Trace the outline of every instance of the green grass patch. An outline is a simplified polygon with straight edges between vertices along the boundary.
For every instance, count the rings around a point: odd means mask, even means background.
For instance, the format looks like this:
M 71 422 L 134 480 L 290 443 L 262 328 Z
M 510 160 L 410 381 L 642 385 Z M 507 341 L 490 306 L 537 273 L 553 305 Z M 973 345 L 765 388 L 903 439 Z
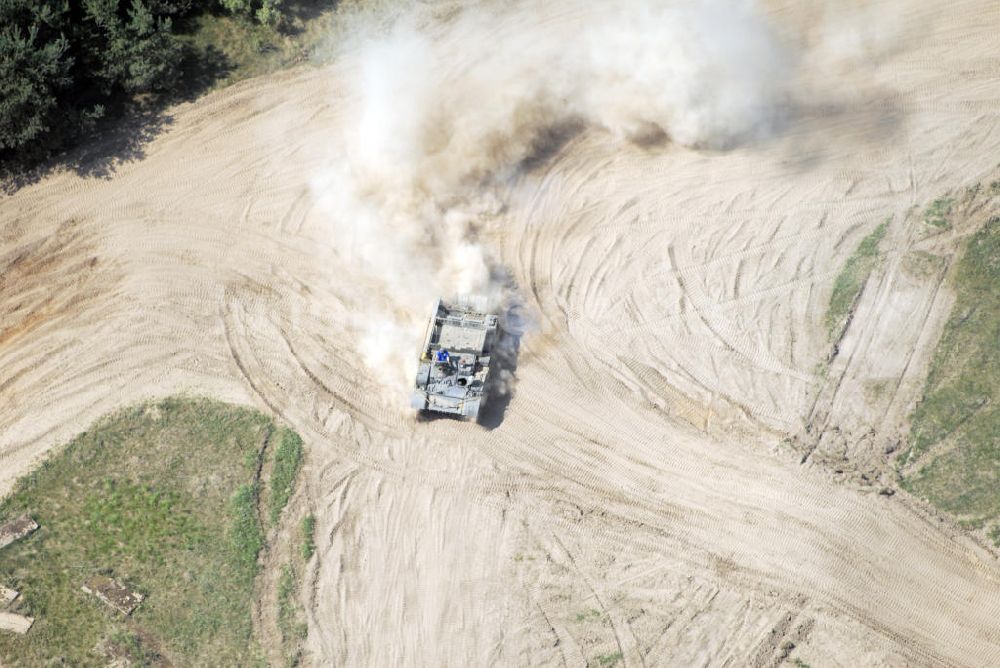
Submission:
M 913 463 L 903 481 L 904 487 L 964 520 L 972 522 L 1000 517 L 1000 336 L 1000 218 L 993 217 L 971 238 L 955 271 L 956 302 L 934 354 L 922 398 L 911 416 L 910 451 L 907 463 Z
M 889 220 L 886 220 L 871 233 L 863 239 L 855 251 L 845 264 L 835 281 L 833 291 L 825 318 L 825 323 L 831 340 L 836 341 L 841 337 L 848 323 L 850 315 L 866 281 L 880 259 L 878 248 L 879 244 L 886 234 Z
M 953 207 L 954 199 L 950 197 L 942 197 L 933 201 L 926 210 L 924 216 L 924 222 L 929 225 L 944 231 L 952 228 L 949 220 Z
M 316 523 L 314 515 L 310 514 L 303 518 L 301 526 L 302 540 L 302 544 L 301 551 L 303 559 L 307 561 L 311 558 L 315 551 L 315 527 Z
M 264 544 L 257 503 L 259 460 L 271 436 L 279 432 L 269 418 L 255 411 L 208 400 L 174 398 L 118 411 L 94 424 L 21 480 L 0 506 L 0 520 L 28 512 L 42 526 L 35 534 L 0 551 L 0 581 L 22 592 L 15 609 L 37 619 L 27 635 L 0 634 L 0 663 L 7 665 L 46 665 L 57 656 L 65 666 L 107 665 L 112 657 L 124 657 L 138 665 L 161 661 L 177 665 L 253 665 L 262 658 L 253 638 L 251 614 L 258 555 Z M 80 590 L 84 580 L 97 573 L 110 575 L 147 597 L 128 619 Z
M 275 524 L 292 493 L 295 480 L 301 464 L 303 451 L 301 438 L 294 432 L 286 428 L 282 428 L 278 435 L 279 443 L 274 455 L 274 463 L 270 483 L 270 506 L 269 510 L 271 525 Z

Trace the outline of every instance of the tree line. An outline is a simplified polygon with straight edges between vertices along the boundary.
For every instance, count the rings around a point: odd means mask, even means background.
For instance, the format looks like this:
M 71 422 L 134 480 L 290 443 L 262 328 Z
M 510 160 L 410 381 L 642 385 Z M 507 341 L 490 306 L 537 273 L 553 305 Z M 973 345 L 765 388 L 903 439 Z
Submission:
M 218 0 L 198 3 L 193 0 L 0 0 L 0 164 L 29 165 L 39 162 L 87 134 L 98 121 L 138 97 L 171 95 L 179 90 L 185 52 L 176 27 L 198 13 L 224 12 L 269 25 L 277 25 L 282 19 L 281 0 Z

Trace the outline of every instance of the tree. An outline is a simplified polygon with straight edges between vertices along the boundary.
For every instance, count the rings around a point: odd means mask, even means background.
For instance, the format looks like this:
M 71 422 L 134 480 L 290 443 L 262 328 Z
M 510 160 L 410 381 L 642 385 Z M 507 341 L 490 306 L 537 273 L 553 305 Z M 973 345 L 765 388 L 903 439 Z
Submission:
M 236 15 L 250 15 L 253 9 L 253 4 L 252 0 L 219 0 L 223 8 L 230 13 Z
M 282 0 L 263 0 L 255 13 L 255 17 L 260 24 L 271 26 L 277 26 L 282 22 L 283 16 L 281 9 Z
M 159 16 L 167 16 L 178 17 L 186 15 L 192 9 L 192 0 L 147 0 L 146 5 L 153 14 Z
M 107 108 L 116 114 L 128 109 L 139 94 L 171 94 L 177 90 L 183 53 L 182 45 L 173 32 L 173 22 L 192 12 L 220 6 L 229 12 L 274 27 L 282 22 L 281 0 L 217 0 L 195 5 L 194 0 L 0 0 L 0 168 L 6 163 L 19 169 L 46 157 L 86 134 Z
M 87 50 L 89 58 L 95 65 L 92 75 L 106 94 L 111 95 L 118 89 L 126 93 L 139 93 L 171 90 L 178 79 L 181 48 L 172 31 L 171 18 L 155 16 L 142 0 L 133 0 L 125 17 L 120 16 L 120 4 L 118 0 L 86 0 L 85 5 L 86 17 L 97 30 L 90 32 L 90 39 L 82 41 L 81 46 Z
M 65 0 L 0 0 L 0 162 L 25 163 L 40 160 L 85 133 L 108 106 L 121 106 L 136 94 L 170 92 L 176 87 L 182 54 L 180 44 L 172 31 L 171 15 L 180 16 L 192 6 L 190 0 L 85 0 L 76 3 Z
M 47 134 L 58 122 L 59 95 L 71 84 L 70 71 L 74 61 L 68 54 L 69 42 L 58 30 L 61 16 L 54 3 L 0 0 L 0 57 L 0 155 L 23 148 Z

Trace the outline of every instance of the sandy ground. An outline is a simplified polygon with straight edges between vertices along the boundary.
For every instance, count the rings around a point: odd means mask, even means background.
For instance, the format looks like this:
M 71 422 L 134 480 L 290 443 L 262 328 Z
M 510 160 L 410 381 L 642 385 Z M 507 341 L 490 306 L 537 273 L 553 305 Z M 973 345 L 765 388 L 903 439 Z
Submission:
M 350 314 L 378 289 L 337 264 L 328 225 L 309 190 L 309 175 L 324 164 L 323 146 L 339 122 L 343 99 L 338 68 L 301 70 L 247 82 L 174 110 L 172 126 L 106 181 L 58 173 L 0 202 L 0 489 L 103 412 L 144 398 L 189 391 L 257 405 L 291 424 L 309 444 L 306 497 L 318 516 L 317 554 L 308 569 L 308 659 L 317 665 L 582 665 L 620 657 L 625 665 L 777 665 L 791 656 L 817 666 L 1000 665 L 1000 568 L 995 555 L 904 494 L 879 496 L 881 443 L 898 435 L 949 298 L 938 273 L 902 271 L 908 250 L 923 247 L 911 207 L 988 177 L 1000 154 L 996 3 L 976 0 L 934 8 L 903 2 L 888 43 L 862 40 L 859 54 L 822 55 L 821 10 L 794 2 L 769 7 L 786 37 L 804 47 L 796 98 L 778 137 L 721 153 L 638 147 L 595 130 L 582 133 L 510 185 L 507 210 L 483 233 L 511 270 L 539 324 L 522 338 L 513 397 L 483 426 L 444 420 L 420 422 L 388 401 L 349 341 Z M 830 350 L 822 320 L 833 279 L 859 240 L 890 215 L 890 259 L 860 307 L 828 376 L 817 375 Z M 892 386 L 876 416 L 849 386 L 873 379 Z M 805 453 L 785 437 L 820 440 Z M 836 448 L 821 435 L 844 424 Z

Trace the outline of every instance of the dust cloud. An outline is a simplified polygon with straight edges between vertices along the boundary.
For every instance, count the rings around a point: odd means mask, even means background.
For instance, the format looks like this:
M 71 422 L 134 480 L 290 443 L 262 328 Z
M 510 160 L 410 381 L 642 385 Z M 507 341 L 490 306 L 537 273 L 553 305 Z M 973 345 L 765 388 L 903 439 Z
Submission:
M 774 129 L 790 62 L 754 3 L 740 0 L 676 3 L 641 0 L 620 3 L 538 2 L 485 3 L 440 16 L 426 9 L 403 16 L 388 30 L 363 31 L 345 57 L 356 76 L 350 86 L 347 128 L 333 141 L 331 167 L 313 179 L 314 194 L 329 216 L 332 235 L 342 262 L 371 279 L 367 294 L 356 324 L 365 358 L 386 385 L 401 390 L 409 387 L 414 357 L 430 306 L 437 296 L 478 295 L 496 309 L 515 297 L 491 250 L 476 237 L 503 209 L 504 193 L 516 177 L 567 128 L 603 130 L 625 141 L 643 142 L 652 137 L 695 148 L 723 148 Z

